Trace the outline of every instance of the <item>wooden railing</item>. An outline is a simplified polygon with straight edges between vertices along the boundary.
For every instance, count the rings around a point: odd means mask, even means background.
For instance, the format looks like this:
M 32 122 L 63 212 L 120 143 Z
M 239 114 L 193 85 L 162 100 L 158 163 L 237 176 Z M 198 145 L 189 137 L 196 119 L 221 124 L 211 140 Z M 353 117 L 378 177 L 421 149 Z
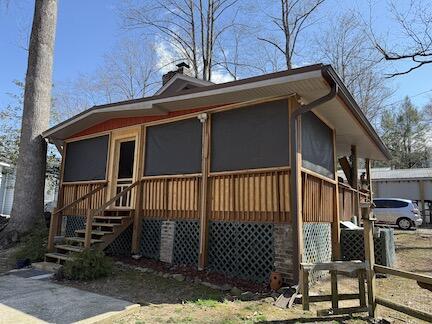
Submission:
M 209 220 L 236 221 L 279 222 L 289 222 L 289 167 L 275 168 L 211 173 L 209 179 Z
M 54 210 L 51 216 L 48 243 L 48 250 L 52 251 L 54 247 L 54 237 L 60 234 L 61 224 L 61 218 L 63 214 L 67 212 L 70 216 L 71 211 L 75 211 L 82 210 L 82 206 L 86 206 L 90 208 L 98 202 L 101 204 L 104 202 L 101 198 L 99 194 L 100 192 L 104 192 L 103 198 L 104 196 L 105 198 L 107 182 L 95 184 L 86 184 L 87 192 L 83 194 L 74 200 L 70 202 L 64 202 L 63 207 Z M 86 215 L 87 211 L 86 209 L 85 212 L 78 215 Z M 83 188 L 80 188 L 79 192 L 82 193 Z M 93 185 L 95 188 L 91 189 Z M 77 190 L 73 192 L 78 192 L 78 188 Z M 81 208 L 77 208 L 78 205 Z M 95 200 L 95 196 L 97 197 Z
M 317 174 L 311 171 L 303 170 L 302 173 L 302 194 L 303 206 L 302 204 L 303 218 L 303 222 L 326 222 L 328 223 L 333 222 L 335 210 L 335 192 L 337 183 L 336 181 Z
M 199 206 L 200 192 L 201 174 L 191 174 L 189 175 L 161 176 L 151 176 L 142 178 L 143 210 L 143 218 L 159 217 L 169 219 L 199 219 Z
M 138 180 L 119 193 L 108 201 L 103 204 L 99 207 L 95 209 L 88 209 L 86 215 L 86 223 L 85 234 L 84 247 L 87 248 L 91 247 L 92 225 L 94 216 L 98 215 L 109 207 L 117 202 L 122 200 L 122 198 L 130 194 L 134 188 L 140 184 L 142 180 Z
M 355 195 L 359 194 L 361 201 L 368 199 L 369 195 L 366 193 L 357 190 L 343 183 L 339 183 L 339 214 L 340 220 L 351 221 L 353 216 L 359 214 L 359 211 L 355 212 Z
M 106 200 L 107 196 L 107 182 L 99 182 L 77 183 L 64 183 L 62 187 L 62 192 L 63 196 L 58 200 L 63 202 L 63 214 L 67 214 L 69 216 L 81 216 L 85 215 L 88 209 L 93 209 L 98 207 L 103 204 Z M 92 193 L 90 199 L 81 199 L 79 198 L 89 195 L 87 194 Z M 102 190 L 98 190 L 92 194 L 95 188 L 100 188 L 100 186 Z M 75 201 L 80 200 L 77 202 Z
M 380 273 L 388 275 L 397 276 L 403 278 L 410 279 L 416 281 L 420 287 L 427 289 L 432 292 L 432 277 L 415 273 L 392 268 L 387 267 L 375 264 L 373 268 L 376 273 Z M 409 307 L 395 302 L 387 299 L 382 298 L 377 296 L 375 299 L 376 303 L 383 306 L 397 311 L 422 320 L 428 322 L 432 323 L 432 313 L 426 312 Z

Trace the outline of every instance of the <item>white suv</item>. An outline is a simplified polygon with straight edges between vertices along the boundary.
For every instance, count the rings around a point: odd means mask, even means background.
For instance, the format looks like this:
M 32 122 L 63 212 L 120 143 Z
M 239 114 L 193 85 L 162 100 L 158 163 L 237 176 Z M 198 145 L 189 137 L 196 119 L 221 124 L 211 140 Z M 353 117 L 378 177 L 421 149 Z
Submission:
M 375 205 L 374 214 L 377 220 L 377 224 L 382 224 L 397 225 L 400 229 L 407 230 L 412 227 L 416 227 L 422 225 L 422 220 L 417 204 L 410 200 L 394 198 L 377 198 L 373 200 Z

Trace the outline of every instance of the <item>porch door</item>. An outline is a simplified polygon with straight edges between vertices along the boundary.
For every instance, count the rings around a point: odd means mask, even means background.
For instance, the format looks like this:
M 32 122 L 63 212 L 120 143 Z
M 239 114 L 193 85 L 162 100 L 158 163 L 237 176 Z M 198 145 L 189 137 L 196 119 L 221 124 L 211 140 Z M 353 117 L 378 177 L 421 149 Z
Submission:
M 113 177 L 113 191 L 114 196 L 118 194 L 129 186 L 133 183 L 135 178 L 134 174 L 135 166 L 135 161 L 136 141 L 134 137 L 130 138 L 120 139 L 115 142 L 115 167 Z M 132 203 L 133 199 L 132 191 L 129 192 L 116 201 L 113 205 L 117 208 L 128 208 L 132 207 Z

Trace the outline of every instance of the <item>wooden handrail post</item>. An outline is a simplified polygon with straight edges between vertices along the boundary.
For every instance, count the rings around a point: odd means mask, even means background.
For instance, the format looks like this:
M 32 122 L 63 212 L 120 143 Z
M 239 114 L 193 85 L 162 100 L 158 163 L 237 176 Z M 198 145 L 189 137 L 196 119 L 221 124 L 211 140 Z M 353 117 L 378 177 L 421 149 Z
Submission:
M 90 209 L 87 210 L 86 219 L 85 237 L 84 242 L 84 248 L 90 248 L 91 244 L 92 229 L 93 217 L 93 211 Z
M 137 187 L 136 194 L 136 199 L 134 217 L 133 225 L 132 244 L 132 253 L 135 254 L 139 253 L 140 248 L 141 228 L 141 214 L 143 207 L 143 181 L 140 181 L 140 182 Z
M 58 221 L 61 214 L 56 212 L 56 209 L 54 209 L 52 214 L 51 215 L 49 232 L 48 241 L 48 246 L 47 248 L 49 252 L 52 252 L 54 249 L 54 239 L 58 234 L 58 227 L 59 229 Z
M 376 305 L 375 284 L 376 278 L 374 268 L 375 261 L 374 250 L 374 238 L 373 240 L 374 220 L 373 215 L 371 212 L 371 205 L 372 204 L 368 203 L 363 204 L 361 209 L 364 229 L 364 242 L 365 254 L 366 268 L 368 299 L 368 312 L 370 317 L 375 318 L 376 316 Z
M 200 217 L 200 233 L 199 250 L 198 269 L 202 271 L 205 267 L 207 262 L 208 236 L 208 187 L 209 169 L 210 147 L 210 128 L 211 126 L 209 118 L 211 117 L 206 115 L 205 118 L 201 119 L 202 125 L 203 134 L 202 141 L 202 173 L 200 193 L 199 213 Z

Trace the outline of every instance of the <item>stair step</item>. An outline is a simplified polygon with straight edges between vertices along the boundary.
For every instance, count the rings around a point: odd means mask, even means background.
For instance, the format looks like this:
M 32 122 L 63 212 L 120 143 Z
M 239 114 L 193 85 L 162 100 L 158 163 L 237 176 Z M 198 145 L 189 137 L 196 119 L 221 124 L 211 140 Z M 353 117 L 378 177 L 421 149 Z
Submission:
M 71 241 L 76 242 L 83 243 L 85 242 L 85 238 L 77 237 L 70 237 L 65 239 L 68 241 Z M 103 240 L 95 239 L 91 239 L 91 244 L 96 243 L 101 243 L 105 242 Z
M 122 224 L 118 223 L 107 223 L 93 222 L 92 225 L 93 226 L 108 227 L 112 227 L 119 226 Z
M 112 220 L 121 220 L 126 218 L 130 216 L 94 216 L 94 219 Z
M 59 253 L 53 252 L 49 253 L 46 253 L 45 256 L 51 258 L 67 261 L 67 260 L 71 260 L 71 257 L 67 255 Z
M 77 246 L 69 245 L 56 245 L 54 246 L 58 249 L 70 251 L 75 252 L 82 252 L 83 250 L 83 248 Z
M 98 235 L 114 234 L 112 233 L 114 232 L 109 231 L 92 230 L 91 234 Z M 85 234 L 86 230 L 84 229 L 80 229 L 82 230 L 75 230 L 75 233 L 84 234 Z

